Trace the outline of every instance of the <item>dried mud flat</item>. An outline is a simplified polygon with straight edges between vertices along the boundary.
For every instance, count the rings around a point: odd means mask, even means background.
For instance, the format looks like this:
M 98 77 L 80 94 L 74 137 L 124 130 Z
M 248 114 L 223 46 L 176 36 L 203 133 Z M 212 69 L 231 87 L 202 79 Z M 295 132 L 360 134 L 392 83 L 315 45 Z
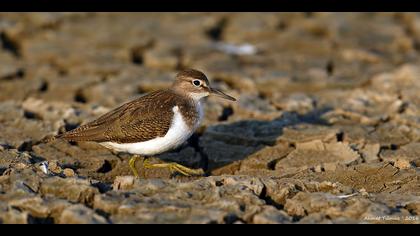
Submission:
M 101 14 L 87 13 L 33 14 L 2 14 L 0 18 L 0 198 L 0 222 L 9 223 L 419 223 L 420 203 L 420 65 L 420 15 L 395 13 L 377 14 L 311 14 L 234 14 L 230 13 L 204 14 Z M 188 143 L 174 151 L 155 157 L 153 161 L 175 161 L 185 165 L 206 170 L 207 177 L 189 177 L 173 176 L 165 170 L 143 170 L 140 162 L 138 166 L 143 176 L 139 179 L 131 178 L 128 166 L 128 155 L 113 153 L 93 143 L 69 143 L 61 141 L 45 144 L 38 142 L 45 136 L 72 129 L 122 103 L 152 90 L 168 86 L 177 70 L 191 66 L 204 71 L 218 87 L 238 98 L 237 104 L 213 98 L 208 99 L 204 124 Z M 42 163 L 48 163 L 48 175 L 42 169 Z

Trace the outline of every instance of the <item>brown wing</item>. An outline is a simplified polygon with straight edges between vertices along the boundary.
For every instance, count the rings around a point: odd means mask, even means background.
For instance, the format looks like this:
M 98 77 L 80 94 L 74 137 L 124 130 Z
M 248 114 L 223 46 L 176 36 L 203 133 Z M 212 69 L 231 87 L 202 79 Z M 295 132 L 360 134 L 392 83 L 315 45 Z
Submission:
M 157 137 L 161 137 L 165 135 L 169 129 L 173 115 L 172 109 L 175 105 L 174 100 L 169 91 L 158 91 L 149 94 L 127 103 L 103 115 L 97 119 L 68 132 L 67 132 L 56 137 L 61 138 L 71 141 L 86 141 L 105 142 L 130 143 L 146 141 Z

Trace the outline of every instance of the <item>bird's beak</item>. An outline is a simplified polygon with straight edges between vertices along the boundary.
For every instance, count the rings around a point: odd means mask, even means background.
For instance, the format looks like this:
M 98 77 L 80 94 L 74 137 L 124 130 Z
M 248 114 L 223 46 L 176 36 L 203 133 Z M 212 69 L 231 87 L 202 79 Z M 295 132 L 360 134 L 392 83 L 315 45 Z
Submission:
M 219 90 L 213 88 L 209 88 L 210 92 L 210 94 L 212 94 L 228 100 L 235 101 L 236 101 L 236 99 L 224 93 Z

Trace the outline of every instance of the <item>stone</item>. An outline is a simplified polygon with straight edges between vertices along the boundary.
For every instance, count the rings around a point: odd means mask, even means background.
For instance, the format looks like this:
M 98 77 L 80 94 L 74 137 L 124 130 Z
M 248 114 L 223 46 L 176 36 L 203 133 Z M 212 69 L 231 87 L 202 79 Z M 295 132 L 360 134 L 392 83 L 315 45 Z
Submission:
M 268 170 L 273 168 L 273 165 L 279 160 L 287 156 L 293 149 L 289 147 L 288 143 L 280 143 L 272 146 L 265 147 L 252 154 L 245 159 L 240 162 L 240 166 L 239 170 L 242 171 L 252 169 L 258 169 L 256 170 L 266 169 Z
M 42 198 L 38 197 L 27 197 L 29 198 L 14 199 L 8 202 L 9 206 L 17 208 L 21 210 L 29 212 L 32 216 L 41 218 L 45 218 L 49 216 L 50 212 L 50 210 Z
M 75 171 L 69 168 L 67 168 L 63 170 L 63 174 L 67 177 L 75 177 L 76 173 L 74 172 Z
M 396 150 L 384 150 L 381 154 L 380 156 L 383 160 L 396 163 L 402 164 L 402 165 L 407 167 L 413 163 L 414 164 L 419 158 L 419 151 L 420 143 L 414 142 L 403 146 L 400 148 Z
M 411 164 L 408 160 L 404 160 L 398 159 L 394 162 L 394 166 L 400 169 L 407 169 L 413 166 Z
M 310 168 L 315 168 L 314 170 L 321 173 L 321 170 L 325 164 L 329 164 L 328 169 L 335 169 L 330 165 L 335 164 L 349 164 L 359 159 L 359 154 L 351 149 L 347 144 L 341 142 L 331 143 L 325 143 L 319 140 L 315 140 L 310 142 L 300 143 L 296 143 L 296 149 L 293 151 L 286 157 L 278 161 L 275 166 L 275 170 L 280 172 L 284 174 L 289 174 L 294 173 Z
M 373 144 L 365 144 L 361 151 L 362 157 L 367 163 L 374 162 L 379 160 L 380 146 L 381 145 L 378 143 Z
M 65 199 L 72 202 L 79 203 L 90 203 L 93 201 L 95 194 L 99 193 L 98 189 L 92 186 L 89 181 L 81 179 L 75 178 L 68 178 L 64 179 L 59 177 L 54 177 L 43 180 L 40 190 L 44 195 L 51 196 L 56 196 L 54 197 Z
M 258 224 L 280 224 L 291 223 L 291 217 L 286 213 L 284 211 L 278 210 L 273 207 L 268 207 L 265 209 L 260 213 L 256 214 L 253 218 L 253 223 Z
M 407 213 L 391 213 L 391 208 L 388 207 L 381 204 L 374 203 L 366 199 L 354 197 L 347 200 L 343 200 L 329 194 L 313 193 L 302 193 L 304 192 L 298 194 L 292 199 L 287 202 L 284 209 L 290 214 L 303 217 L 308 215 L 302 223 L 308 223 L 309 218 L 315 217 L 321 215 L 320 219 L 314 221 L 321 224 L 326 214 L 327 216 L 333 220 L 356 221 L 368 222 L 372 223 L 371 219 L 375 219 L 376 216 L 389 216 L 390 219 L 397 219 L 396 222 L 402 222 L 403 217 L 400 216 Z
M 63 210 L 59 219 L 58 223 L 61 224 L 104 224 L 108 223 L 106 219 L 104 217 L 97 214 L 91 209 L 90 209 L 85 206 L 80 204 L 76 204 L 69 207 Z
M 10 209 L 10 210 L 0 212 L 0 219 L 1 223 L 8 224 L 24 224 L 28 223 L 28 213 L 26 212 L 22 212 L 14 209 Z
M 113 188 L 114 190 L 118 190 L 122 189 L 123 190 L 127 190 L 133 187 L 135 181 L 135 177 L 133 176 L 117 176 L 113 184 Z

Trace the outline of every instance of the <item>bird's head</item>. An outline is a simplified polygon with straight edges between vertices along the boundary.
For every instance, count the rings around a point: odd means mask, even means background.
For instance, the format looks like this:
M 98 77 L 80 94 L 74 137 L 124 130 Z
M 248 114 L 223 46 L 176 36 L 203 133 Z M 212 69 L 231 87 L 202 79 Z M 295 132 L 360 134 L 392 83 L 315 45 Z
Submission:
M 187 69 L 182 71 L 177 74 L 174 82 L 172 88 L 180 92 L 184 93 L 190 97 L 195 100 L 199 100 L 205 97 L 212 95 L 218 96 L 222 98 L 227 99 L 232 101 L 236 101 L 236 99 L 230 96 L 215 88 L 211 87 L 210 83 L 205 74 L 197 70 L 191 69 Z

